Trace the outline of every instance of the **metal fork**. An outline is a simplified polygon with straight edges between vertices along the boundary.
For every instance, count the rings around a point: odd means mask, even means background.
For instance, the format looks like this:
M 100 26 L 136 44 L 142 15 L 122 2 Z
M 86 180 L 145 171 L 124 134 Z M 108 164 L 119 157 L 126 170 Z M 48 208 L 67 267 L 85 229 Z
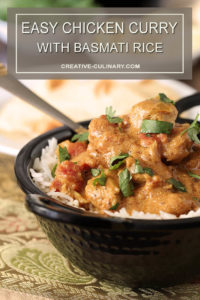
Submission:
M 1 62 L 0 64 L 0 86 L 21 99 L 40 110 L 56 119 L 63 124 L 68 126 L 71 129 L 79 134 L 87 131 L 84 127 L 79 124 L 75 122 L 58 110 L 49 104 L 41 98 L 34 93 L 28 88 L 15 78 L 11 75 L 7 73 L 7 69 L 5 67 Z

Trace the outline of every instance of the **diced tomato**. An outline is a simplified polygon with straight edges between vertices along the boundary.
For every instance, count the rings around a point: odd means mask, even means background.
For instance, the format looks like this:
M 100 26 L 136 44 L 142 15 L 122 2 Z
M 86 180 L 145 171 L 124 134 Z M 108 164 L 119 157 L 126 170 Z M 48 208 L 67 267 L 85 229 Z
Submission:
M 81 165 L 78 161 L 78 164 L 80 168 L 80 169 L 82 172 L 86 172 L 90 170 L 92 168 L 86 163 L 82 163 Z
M 62 184 L 59 179 L 55 178 L 52 182 L 51 187 L 52 190 L 53 188 L 56 192 L 60 192 L 62 187 Z
M 147 134 L 141 133 L 139 134 L 139 138 L 143 141 L 142 144 L 144 147 L 150 146 L 154 141 L 154 140 L 150 134 L 147 135 L 149 136 L 145 135 Z
M 67 184 L 71 188 L 79 192 L 82 188 L 84 184 L 84 181 L 82 175 L 80 166 L 77 165 L 70 161 L 64 161 L 57 167 L 56 172 L 56 177 L 60 178 L 62 182 L 63 183 Z
M 85 142 L 77 142 L 73 143 L 69 142 L 69 144 L 67 148 L 71 158 L 75 157 L 76 156 L 85 151 L 86 151 L 87 147 L 87 143 Z
M 85 178 L 83 179 L 87 181 L 90 177 L 91 175 L 91 171 L 90 173 L 91 167 L 86 163 L 78 162 L 79 167 L 80 165 L 80 171 L 81 169 L 82 177 Z

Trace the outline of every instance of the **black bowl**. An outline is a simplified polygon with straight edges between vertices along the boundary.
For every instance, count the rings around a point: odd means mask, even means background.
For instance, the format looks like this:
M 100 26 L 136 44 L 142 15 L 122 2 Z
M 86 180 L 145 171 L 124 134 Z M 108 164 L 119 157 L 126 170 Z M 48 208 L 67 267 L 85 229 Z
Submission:
M 62 127 L 43 134 L 30 142 L 21 150 L 16 159 L 15 167 L 15 171 L 18 182 L 22 189 L 26 194 L 26 205 L 29 210 L 34 213 L 39 221 L 42 228 L 52 243 L 60 253 L 81 269 L 98 278 L 123 285 L 134 287 L 153 287 L 173 285 L 196 279 L 200 276 L 200 217 L 176 220 L 139 220 L 110 217 L 106 217 L 87 212 L 73 207 L 63 207 L 55 203 L 34 185 L 31 178 L 29 170 L 33 163 L 34 159 L 41 155 L 41 149 L 47 145 L 47 140 L 52 137 L 56 137 L 59 142 L 67 138 L 71 138 L 72 132 L 68 127 Z

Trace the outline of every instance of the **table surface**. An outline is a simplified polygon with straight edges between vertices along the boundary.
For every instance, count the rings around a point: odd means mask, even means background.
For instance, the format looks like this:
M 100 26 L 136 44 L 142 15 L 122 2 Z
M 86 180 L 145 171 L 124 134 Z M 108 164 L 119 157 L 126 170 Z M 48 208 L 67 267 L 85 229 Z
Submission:
M 41 230 L 33 214 L 29 213 L 24 206 L 24 195 L 17 185 L 13 169 L 14 163 L 14 158 L 9 156 L 0 154 L 0 245 L 0 300 L 10 300 L 63 299 L 77 300 L 104 299 L 117 299 L 121 300 L 126 299 L 140 299 L 163 300 L 167 299 L 200 300 L 200 282 L 190 283 L 172 287 L 156 289 L 143 289 L 131 290 L 130 288 L 111 285 L 96 279 L 78 269 L 60 255 L 54 247 L 49 242 L 44 234 Z M 193 80 L 184 82 L 200 91 L 200 59 L 194 67 L 193 76 Z

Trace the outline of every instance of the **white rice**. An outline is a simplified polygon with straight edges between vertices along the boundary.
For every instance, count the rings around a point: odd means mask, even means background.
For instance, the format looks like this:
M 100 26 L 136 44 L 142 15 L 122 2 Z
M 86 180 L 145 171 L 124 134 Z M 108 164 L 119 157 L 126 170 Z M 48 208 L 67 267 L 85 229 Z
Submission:
M 51 197 L 55 198 L 66 204 L 70 205 L 74 207 L 79 207 L 79 203 L 78 200 L 74 199 L 67 195 L 62 193 L 53 191 L 53 190 L 49 191 L 49 188 L 53 179 L 51 172 L 52 169 L 57 162 L 56 153 L 57 141 L 54 137 L 48 141 L 48 145 L 42 151 L 41 157 L 34 160 L 33 168 L 30 171 L 34 183 L 44 192 Z M 129 215 L 125 208 L 123 208 L 116 212 L 112 212 L 108 210 L 105 210 L 105 213 L 110 216 L 126 218 L 139 219 L 154 219 L 158 220 L 169 219 L 188 218 L 200 216 L 200 208 L 195 211 L 191 211 L 187 214 L 183 214 L 178 217 L 176 215 L 170 214 L 160 211 L 160 214 L 155 214 L 133 211 L 131 215 Z M 91 211 L 94 212 L 92 208 L 91 206 Z

